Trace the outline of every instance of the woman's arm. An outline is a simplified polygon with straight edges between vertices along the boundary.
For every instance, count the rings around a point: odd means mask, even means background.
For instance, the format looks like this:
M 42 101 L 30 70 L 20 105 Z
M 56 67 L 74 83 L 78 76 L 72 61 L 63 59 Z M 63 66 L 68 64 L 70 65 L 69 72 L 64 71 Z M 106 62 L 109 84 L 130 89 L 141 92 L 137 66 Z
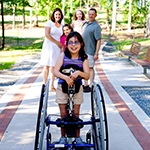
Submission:
M 45 37 L 54 43 L 57 44 L 58 47 L 61 48 L 64 46 L 58 41 L 53 38 L 50 34 L 51 28 L 46 26 L 45 29 Z
M 54 71 L 54 75 L 57 77 L 62 79 L 66 81 L 69 87 L 73 85 L 74 81 L 74 80 L 69 77 L 70 76 L 65 75 L 60 72 L 60 69 L 63 64 L 63 59 L 64 55 L 63 51 L 59 56 L 55 65 Z
M 74 27 L 74 21 L 72 21 L 71 26 L 73 29 Z
M 79 71 L 76 71 L 69 76 L 74 80 L 79 76 L 87 80 L 90 78 L 90 74 L 89 65 L 88 59 L 86 59 L 85 61 L 84 59 L 83 66 L 83 72 L 78 70 Z

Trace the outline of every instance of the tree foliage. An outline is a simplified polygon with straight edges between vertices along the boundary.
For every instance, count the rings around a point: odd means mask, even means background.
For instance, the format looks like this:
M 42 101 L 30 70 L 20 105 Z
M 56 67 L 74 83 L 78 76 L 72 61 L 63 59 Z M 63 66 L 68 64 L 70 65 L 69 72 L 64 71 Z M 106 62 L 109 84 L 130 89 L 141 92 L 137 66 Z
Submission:
M 4 10 L 4 14 L 13 14 L 13 6 L 16 5 L 16 16 L 17 14 L 17 13 L 22 12 L 22 7 L 31 7 L 30 2 L 29 4 L 29 0 L 3 0 L 5 8 Z
M 131 3 L 132 7 L 131 18 L 131 22 L 133 23 L 137 22 L 142 24 L 144 19 L 144 17 L 145 19 L 148 13 L 148 6 L 149 8 L 148 0 L 145 0 L 146 5 L 144 6 L 142 6 L 141 1 L 142 0 L 132 0 L 132 5 Z M 129 8 L 129 0 L 126 0 L 123 6 L 124 10 L 124 15 L 123 19 L 124 21 L 128 20 Z
M 50 0 L 49 1 L 49 2 L 48 4 L 48 0 L 38 0 L 37 2 L 38 4 L 36 8 L 36 9 L 33 10 L 33 14 L 34 16 L 36 11 L 38 15 L 45 16 L 46 18 L 47 14 L 47 9 L 49 5 L 50 15 L 51 15 L 55 7 L 56 8 L 57 7 L 61 9 L 62 7 L 62 0 L 56 0 L 58 1 Z M 33 3 L 33 8 L 35 8 L 36 4 L 36 2 Z

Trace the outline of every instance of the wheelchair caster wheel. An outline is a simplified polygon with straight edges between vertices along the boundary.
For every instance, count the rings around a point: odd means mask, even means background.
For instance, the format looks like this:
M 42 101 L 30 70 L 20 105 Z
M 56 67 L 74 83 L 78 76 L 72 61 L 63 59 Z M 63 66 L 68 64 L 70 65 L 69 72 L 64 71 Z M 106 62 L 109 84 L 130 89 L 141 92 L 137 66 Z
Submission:
M 51 133 L 48 134 L 48 139 L 47 139 L 50 145 L 51 143 Z
M 91 133 L 89 131 L 86 135 L 86 142 L 87 144 L 91 144 Z

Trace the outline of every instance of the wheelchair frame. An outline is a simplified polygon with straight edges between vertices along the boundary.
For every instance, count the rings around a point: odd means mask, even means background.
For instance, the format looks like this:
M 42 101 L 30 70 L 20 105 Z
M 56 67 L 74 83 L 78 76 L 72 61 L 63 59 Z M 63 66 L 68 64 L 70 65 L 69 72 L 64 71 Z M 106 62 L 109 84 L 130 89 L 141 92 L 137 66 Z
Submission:
M 94 82 L 93 81 L 93 85 L 91 89 L 91 107 L 92 113 L 91 117 L 89 121 L 84 121 L 77 117 L 73 114 L 73 103 L 72 99 L 74 94 L 74 90 L 70 90 L 69 97 L 69 107 L 68 105 L 69 114 L 62 119 L 58 119 L 55 121 L 51 120 L 49 114 L 47 117 L 47 103 L 48 99 L 49 83 L 49 79 L 47 82 L 46 88 L 46 92 L 44 92 L 44 85 L 42 85 L 41 95 L 40 98 L 38 114 L 37 118 L 37 122 L 35 139 L 34 150 L 42 150 L 43 140 L 43 138 L 46 126 L 47 126 L 47 133 L 46 138 L 47 140 L 46 145 L 46 149 L 48 150 L 52 150 L 56 148 L 63 148 L 69 150 L 74 150 L 80 148 L 86 147 L 87 149 L 102 150 L 108 150 L 108 131 L 107 118 L 104 99 L 101 88 L 99 85 Z M 86 143 L 81 145 L 75 143 L 75 141 L 72 141 L 72 144 L 65 144 L 67 145 L 61 144 L 53 144 L 51 140 L 50 125 L 54 125 L 53 124 L 58 126 L 59 127 L 72 127 L 76 129 L 81 128 L 85 125 L 91 125 L 91 128 L 86 135 Z M 75 118 L 76 121 L 69 121 L 65 119 L 68 118 Z M 67 134 L 67 137 L 74 137 L 71 135 Z M 92 145 L 91 142 L 91 137 L 92 139 Z

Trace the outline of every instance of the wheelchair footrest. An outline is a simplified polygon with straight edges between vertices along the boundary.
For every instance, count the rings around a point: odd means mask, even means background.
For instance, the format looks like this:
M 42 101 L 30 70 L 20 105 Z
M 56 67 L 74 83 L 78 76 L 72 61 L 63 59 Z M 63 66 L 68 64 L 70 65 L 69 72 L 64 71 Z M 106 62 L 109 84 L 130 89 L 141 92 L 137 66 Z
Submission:
M 62 119 L 58 118 L 56 121 L 56 122 L 60 122 L 60 124 L 57 124 L 57 127 L 65 128 L 67 133 L 67 136 L 70 137 L 75 137 L 76 135 L 76 130 L 81 128 L 85 125 L 82 124 L 83 120 L 80 119 L 78 120 L 71 118 L 73 119 L 66 119 L 65 121 Z

